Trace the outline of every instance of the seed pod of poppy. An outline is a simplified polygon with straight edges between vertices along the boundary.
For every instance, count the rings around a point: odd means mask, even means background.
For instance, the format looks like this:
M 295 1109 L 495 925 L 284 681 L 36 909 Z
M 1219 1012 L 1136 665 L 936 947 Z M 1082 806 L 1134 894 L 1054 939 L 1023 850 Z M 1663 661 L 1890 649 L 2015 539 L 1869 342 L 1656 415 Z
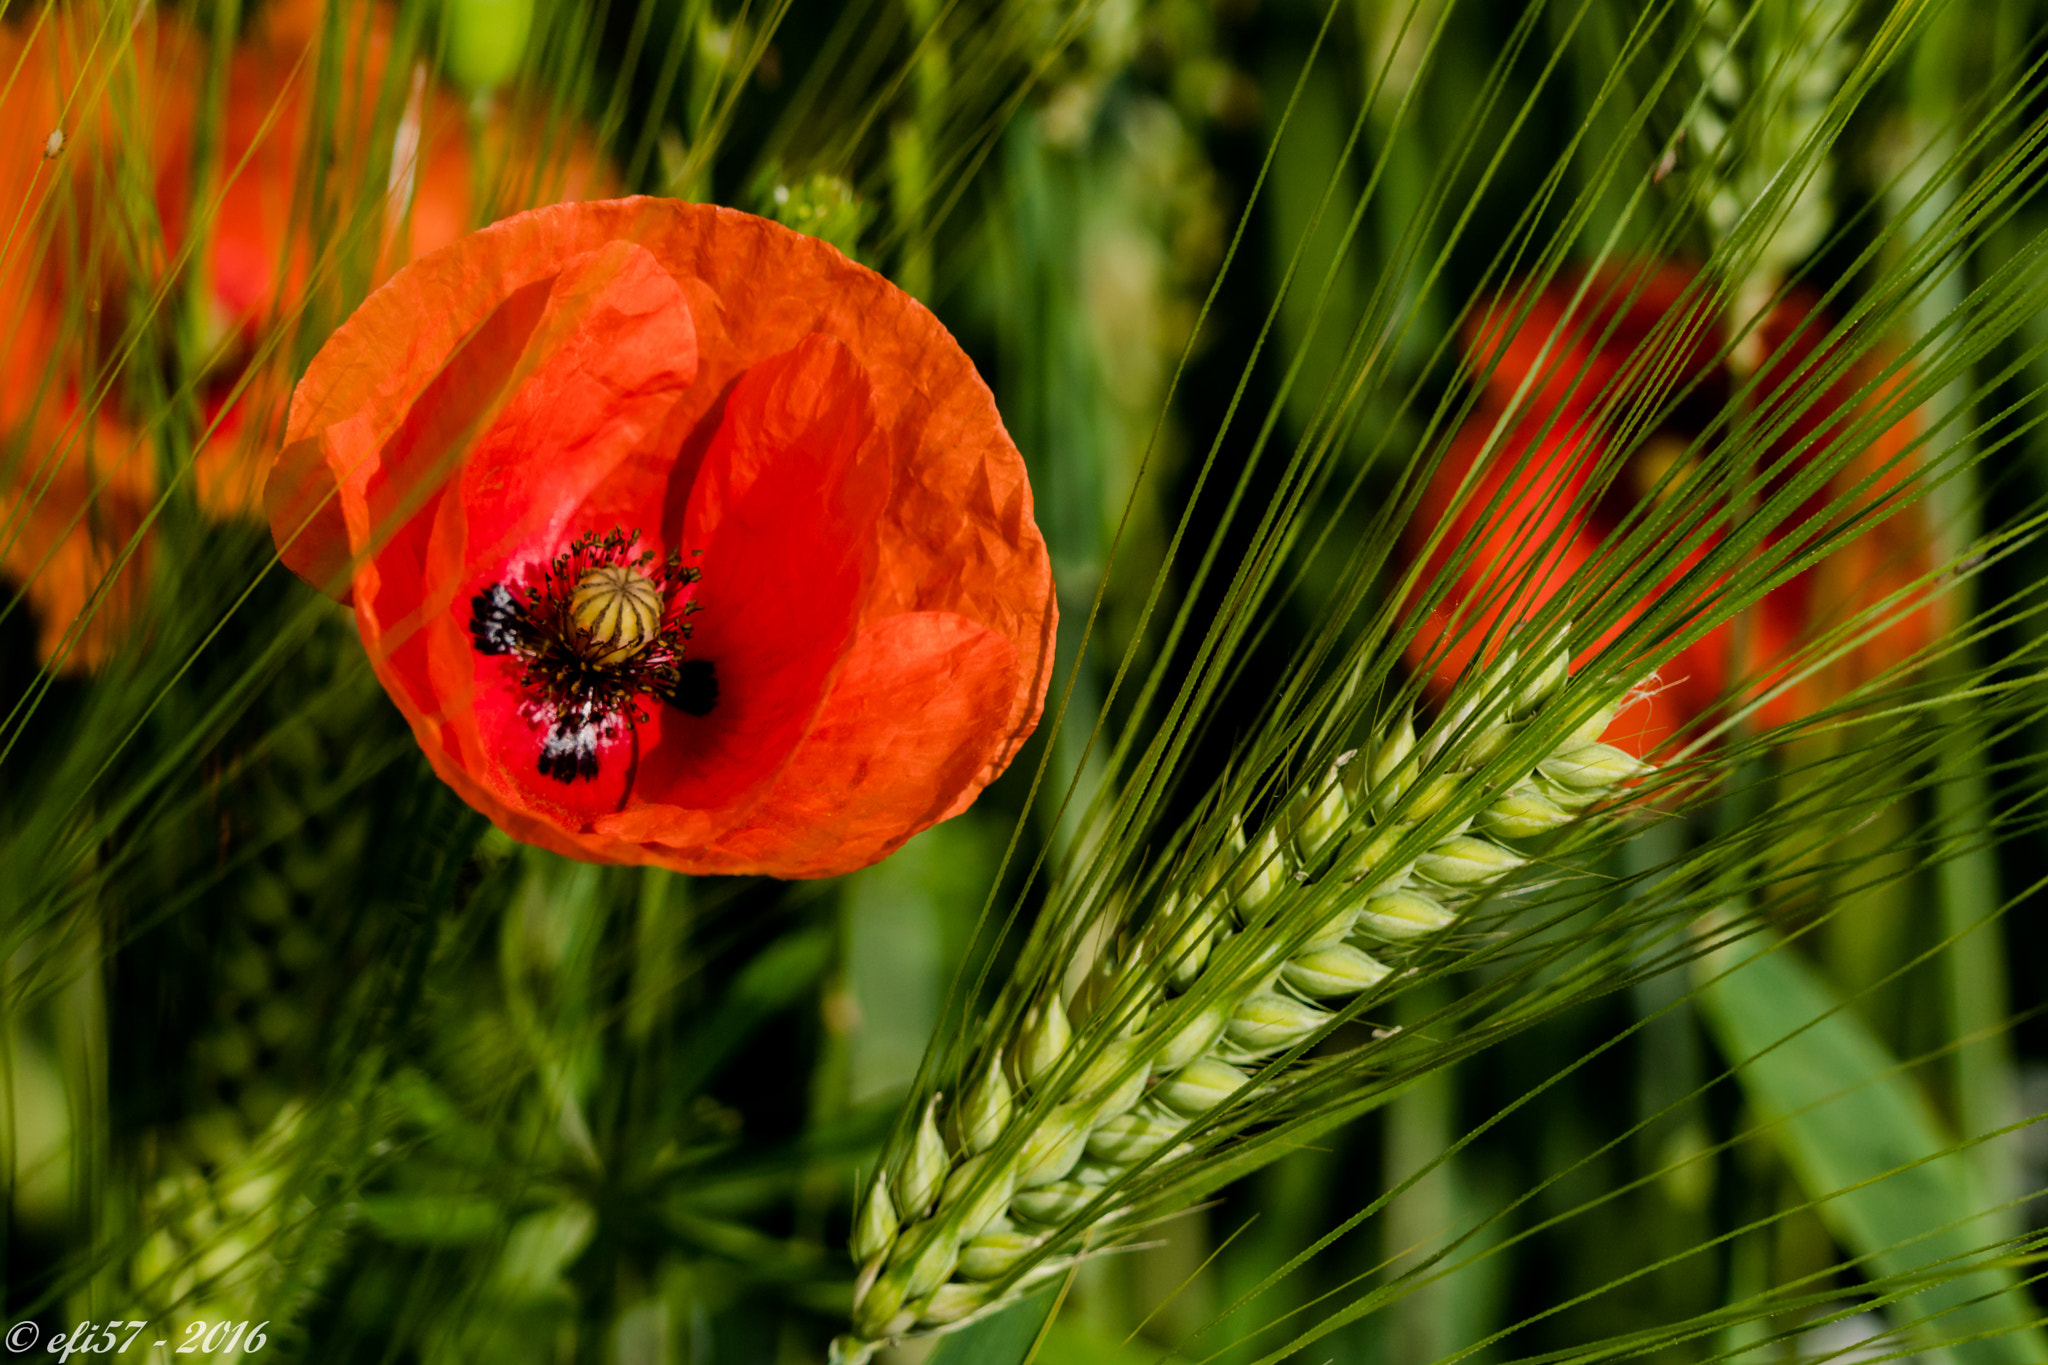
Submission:
M 1038 1224 L 1054 1226 L 1065 1222 L 1095 1200 L 1100 1191 L 1071 1180 L 1063 1180 L 1041 1187 L 1022 1191 L 1013 1199 L 1012 1210 L 1020 1216 Z
M 1087 1150 L 1091 1158 L 1106 1162 L 1128 1165 L 1148 1158 L 1172 1143 L 1186 1126 L 1184 1121 L 1150 1103 L 1135 1110 L 1107 1121 L 1090 1135 Z
M 906 1230 L 900 1239 L 892 1271 L 900 1268 L 904 1275 L 902 1297 L 906 1300 L 915 1300 L 923 1297 L 951 1276 L 957 1264 L 962 1239 L 950 1224 L 936 1218 Z
M 910 1146 L 895 1177 L 893 1188 L 898 1216 L 905 1219 L 922 1216 L 932 1205 L 943 1185 L 950 1162 L 946 1146 L 938 1131 L 935 1115 L 941 1097 L 933 1095 L 927 1102 Z
M 664 613 L 663 595 L 652 578 L 629 565 L 608 564 L 589 568 L 580 575 L 570 598 L 570 617 L 598 650 L 593 656 L 598 663 L 614 663 L 642 652 L 659 634 Z
M 1481 839 L 1461 835 L 1439 844 L 1418 860 L 1417 872 L 1442 886 L 1467 887 L 1481 886 L 1498 879 L 1526 863 L 1527 859 Z
M 1240 1069 L 1214 1057 L 1200 1057 L 1160 1085 L 1157 1097 L 1169 1107 L 1191 1117 L 1204 1113 L 1228 1099 L 1243 1087 L 1249 1077 Z
M 1092 1123 L 1092 1108 L 1083 1102 L 1071 1102 L 1056 1107 L 1027 1138 L 1017 1159 L 1017 1185 L 1026 1190 L 1064 1179 L 1083 1155 Z
M 969 1153 L 980 1153 L 994 1145 L 1010 1118 L 1013 1106 L 1013 1093 L 999 1056 L 991 1059 L 980 1081 L 972 1087 L 952 1116 L 957 1140 L 961 1149 Z
M 1260 992 L 1248 997 L 1233 1015 L 1226 1032 L 1231 1041 L 1249 1052 L 1262 1052 L 1289 1046 L 1326 1024 L 1332 1017 L 1328 1011 L 1277 992 Z
M 1241 919 L 1248 921 L 1268 902 L 1285 891 L 1290 881 L 1286 858 L 1275 830 L 1270 825 L 1252 846 L 1251 851 L 1241 863 L 1235 886 Z
M 1283 968 L 1282 979 L 1290 986 L 1307 995 L 1324 998 L 1357 995 L 1374 987 L 1389 974 L 1390 968 L 1348 943 L 1313 949 L 1294 958 Z
M 1007 1170 L 989 1174 L 990 1154 L 984 1153 L 968 1157 L 949 1176 L 939 1202 L 940 1213 L 960 1238 L 967 1239 L 978 1235 L 1006 1210 L 1015 1189 L 1015 1173 Z
M 888 1249 L 895 1237 L 899 1222 L 891 1201 L 886 1177 L 879 1172 L 856 1219 L 850 1246 L 853 1259 L 857 1264 L 864 1264 Z
M 1082 1099 L 1092 1099 L 1096 1122 L 1126 1112 L 1142 1098 L 1150 1068 L 1137 1063 L 1138 1044 L 1135 1039 L 1116 1039 L 1104 1046 L 1082 1071 L 1075 1084 L 1074 1093 Z
M 1595 742 L 1556 754 L 1539 765 L 1539 771 L 1559 784 L 1579 792 L 1598 793 L 1626 783 L 1645 772 L 1648 766 L 1625 752 L 1607 744 Z
M 963 1245 L 957 1273 L 969 1279 L 986 1281 L 1000 1278 L 1043 1244 L 1044 1236 L 1012 1229 L 989 1231 Z
M 1226 1026 L 1235 1006 L 1226 1001 L 1216 1001 L 1191 1017 L 1167 1039 L 1153 1058 L 1153 1066 L 1163 1072 L 1176 1071 L 1210 1048 Z
M 952 1281 L 941 1285 L 917 1306 L 918 1322 L 922 1325 L 937 1326 L 956 1322 L 969 1316 L 987 1304 L 989 1292 L 988 1286 Z
M 1358 931 L 1380 939 L 1398 942 L 1416 938 L 1445 929 L 1455 921 L 1456 916 L 1431 897 L 1415 891 L 1398 891 L 1370 898 L 1362 909 L 1356 927 Z
M 1489 832 L 1503 837 L 1520 838 L 1534 837 L 1567 823 L 1573 815 L 1531 787 L 1521 785 L 1502 794 L 1479 818 L 1479 825 Z
M 1017 1072 L 1026 1081 L 1035 1082 L 1052 1070 L 1065 1055 L 1071 1042 L 1072 1031 L 1058 994 L 1054 992 L 1027 1013 L 1014 1057 Z

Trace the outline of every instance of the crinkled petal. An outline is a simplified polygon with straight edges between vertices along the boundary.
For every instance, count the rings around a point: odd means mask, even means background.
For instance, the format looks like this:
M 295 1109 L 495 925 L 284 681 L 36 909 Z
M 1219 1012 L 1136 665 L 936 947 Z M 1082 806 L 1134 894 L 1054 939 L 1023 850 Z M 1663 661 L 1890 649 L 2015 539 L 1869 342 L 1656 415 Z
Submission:
M 350 545 L 343 508 L 325 505 L 334 475 L 303 443 L 357 415 L 380 433 L 394 431 L 445 361 L 496 307 L 578 255 L 623 240 L 649 251 L 681 288 L 695 325 L 700 367 L 666 423 L 674 444 L 642 448 L 571 505 L 663 548 L 702 554 L 701 613 L 689 653 L 718 667 L 720 702 L 707 718 L 689 718 L 661 705 L 633 728 L 632 781 L 619 809 L 601 813 L 595 789 L 569 807 L 516 785 L 462 734 L 447 743 L 467 773 L 511 813 L 560 822 L 581 855 L 683 868 L 807 875 L 877 857 L 923 826 L 958 811 L 1008 762 L 1037 721 L 1048 676 L 1055 616 L 1048 563 L 1022 464 L 978 375 L 942 326 L 912 299 L 824 244 L 730 209 L 633 198 L 531 211 L 470 236 L 400 272 L 333 335 L 294 396 L 286 442 L 265 495 L 284 560 L 314 583 L 334 582 Z M 890 707 L 863 693 L 841 705 L 855 663 L 874 688 L 955 690 L 976 700 L 922 750 L 921 767 L 864 761 L 860 754 L 891 752 Z M 949 614 L 994 637 L 971 648 L 915 649 L 885 667 L 862 653 L 897 635 L 896 617 Z M 473 668 L 466 698 L 452 670 L 460 642 L 450 626 L 432 626 L 447 637 L 432 671 L 435 718 L 450 734 L 476 722 L 483 679 Z M 792 772 L 811 773 L 818 800 L 851 781 L 866 812 L 834 835 L 812 836 L 810 807 L 783 799 Z M 535 555 L 560 551 L 559 539 L 582 524 L 533 530 Z M 440 591 L 444 570 L 430 565 L 421 592 Z
M 886 856 L 915 832 L 953 813 L 964 791 L 1007 738 L 988 722 L 1015 686 L 1016 649 L 1006 637 L 950 612 L 914 612 L 886 617 L 863 630 L 806 742 L 745 820 L 691 857 L 709 870 L 746 870 L 772 857 L 787 877 L 823 877 L 851 871 Z

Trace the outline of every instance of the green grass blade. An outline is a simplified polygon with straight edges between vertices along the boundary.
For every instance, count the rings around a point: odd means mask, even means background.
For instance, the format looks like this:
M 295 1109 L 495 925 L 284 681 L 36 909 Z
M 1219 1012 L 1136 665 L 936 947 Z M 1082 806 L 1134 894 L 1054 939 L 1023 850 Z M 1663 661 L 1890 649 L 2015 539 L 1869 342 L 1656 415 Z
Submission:
M 1918 1318 L 1926 1343 L 1961 1365 L 2004 1365 L 2048 1359 L 2048 1340 L 2037 1326 L 2040 1316 L 2017 1285 L 2012 1270 L 1984 1257 L 1995 1233 L 1979 1225 L 1987 1203 L 1975 1165 L 1948 1137 L 1915 1081 L 1823 982 L 1768 929 L 1758 928 L 1746 943 L 1723 948 L 1699 960 L 1699 1001 L 1713 1037 L 1733 1063 L 1749 1102 L 1771 1125 L 1783 1155 L 1836 1238 L 1862 1258 L 1874 1277 L 1927 1277 L 1928 1284 L 1900 1302 L 1900 1316 Z
M 1024 1365 L 1028 1362 L 1058 1298 L 1049 1289 L 944 1338 L 928 1359 L 926 1365 Z

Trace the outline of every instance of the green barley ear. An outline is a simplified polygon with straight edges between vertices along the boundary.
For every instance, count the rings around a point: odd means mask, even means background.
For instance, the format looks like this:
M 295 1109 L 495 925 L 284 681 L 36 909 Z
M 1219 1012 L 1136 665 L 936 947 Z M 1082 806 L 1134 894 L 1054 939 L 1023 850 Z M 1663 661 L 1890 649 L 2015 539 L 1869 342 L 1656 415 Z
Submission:
M 1287 1100 L 1294 1058 L 1368 1004 L 1385 1001 L 1406 956 L 1455 924 L 1464 908 L 1498 888 L 1530 858 L 1494 840 L 1539 837 L 1575 821 L 1602 818 L 1600 802 L 1650 769 L 1593 737 L 1613 721 L 1619 698 L 1582 715 L 1589 698 L 1566 687 L 1570 653 L 1561 634 L 1529 660 L 1510 653 L 1481 671 L 1421 737 L 1404 715 L 1386 724 L 1363 750 L 1345 753 L 1247 836 L 1235 815 L 1224 815 L 1215 851 L 1179 859 L 1174 877 L 1110 903 L 1153 912 L 1128 920 L 1118 941 L 1087 966 L 1074 1025 L 1056 989 L 1016 985 L 1038 998 L 1007 1031 L 990 1027 L 959 1071 L 969 1082 L 943 1145 L 930 1096 L 894 1186 L 877 1182 L 858 1218 L 852 1251 L 862 1266 L 850 1334 L 834 1342 L 833 1361 L 858 1365 L 891 1339 L 952 1330 L 1015 1301 L 1043 1278 L 1113 1246 L 1117 1224 L 1139 1204 L 1138 1175 L 1183 1187 L 1233 1150 L 1214 1130 L 1254 1097 Z M 1054 984 L 1075 975 L 1057 958 L 1032 970 Z M 884 1210 L 893 1189 L 905 1216 L 930 1214 L 898 1229 Z M 1539 749 L 1524 733 L 1563 736 Z
M 322 1153 L 356 1144 L 314 1131 L 300 1105 L 287 1106 L 256 1139 L 223 1141 L 205 1164 L 179 1159 L 144 1194 L 141 1213 L 150 1233 L 128 1261 L 127 1276 L 134 1317 L 179 1322 L 272 1323 L 269 1335 L 287 1337 L 343 1248 L 343 1236 L 353 1215 L 352 1201 L 336 1200 L 307 1176 L 324 1163 Z
M 1694 62 L 1700 84 L 1682 126 L 1688 146 L 1672 150 L 1692 164 L 1690 180 L 1714 249 L 1728 248 L 1736 262 L 1734 316 L 1739 325 L 1760 316 L 1784 278 L 1823 241 L 1832 225 L 1829 119 L 1839 117 L 1836 95 L 1849 77 L 1858 51 L 1849 28 L 1857 7 L 1842 0 L 1818 0 L 1793 6 L 1769 0 L 1698 0 Z M 1738 345 L 1736 363 L 1743 364 L 1748 351 Z
M 926 1104 L 922 1117 L 893 1183 L 895 1206 L 903 1217 L 917 1217 L 929 1209 L 939 1193 L 945 1178 L 948 1164 L 948 1154 L 934 1118 L 941 1098 L 934 1094 Z
M 967 1095 L 954 1113 L 955 1137 L 959 1147 L 970 1153 L 980 1153 L 992 1146 L 1009 1120 L 1012 1112 L 1013 1092 L 999 1058 L 992 1058 L 980 1081 Z

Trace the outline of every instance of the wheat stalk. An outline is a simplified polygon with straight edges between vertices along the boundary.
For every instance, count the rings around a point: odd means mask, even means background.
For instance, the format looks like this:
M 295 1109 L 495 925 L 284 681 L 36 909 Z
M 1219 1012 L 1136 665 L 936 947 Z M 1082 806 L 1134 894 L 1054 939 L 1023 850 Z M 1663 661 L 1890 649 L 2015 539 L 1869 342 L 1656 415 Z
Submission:
M 851 1334 L 834 1342 L 834 1361 L 856 1365 L 904 1334 L 952 1330 L 1007 1305 L 1096 1250 L 1103 1233 L 1133 1213 L 1128 1179 L 1141 1173 L 1187 1176 L 1216 1157 L 1219 1144 L 1194 1142 L 1238 1104 L 1285 1089 L 1288 1063 L 1366 1005 L 1386 999 L 1400 974 L 1398 956 L 1437 936 L 1529 859 L 1495 840 L 1533 838 L 1563 827 L 1648 770 L 1648 765 L 1598 739 L 1628 698 L 1618 697 L 1584 715 L 1585 697 L 1564 692 L 1570 653 L 1561 640 L 1532 661 L 1502 657 L 1420 738 L 1406 716 L 1383 728 L 1368 749 L 1344 754 L 1248 840 L 1233 816 L 1221 846 L 1172 877 L 1141 919 L 1104 910 L 1099 923 L 1121 931 L 1115 952 L 1074 946 L 1011 1029 L 991 1031 L 961 1070 L 965 1092 L 951 1104 L 938 1092 L 919 1100 L 918 1118 L 881 1165 L 858 1211 L 850 1249 L 859 1265 Z M 1534 722 L 1541 734 L 1570 729 L 1525 766 L 1501 771 L 1519 732 Z M 1058 986 L 1077 973 L 1085 979 L 1069 1002 Z
M 1699 0 L 1695 62 L 1701 86 L 1681 125 L 1697 163 L 1692 178 L 1707 233 L 1716 252 L 1728 246 L 1747 256 L 1737 274 L 1730 312 L 1738 325 L 1761 318 L 1792 269 L 1822 243 L 1833 223 L 1830 117 L 1857 54 L 1849 30 L 1856 6 L 1849 0 L 1816 0 L 1795 6 L 1773 0 Z M 1754 368 L 1756 342 L 1736 346 L 1735 361 L 1743 369 Z

